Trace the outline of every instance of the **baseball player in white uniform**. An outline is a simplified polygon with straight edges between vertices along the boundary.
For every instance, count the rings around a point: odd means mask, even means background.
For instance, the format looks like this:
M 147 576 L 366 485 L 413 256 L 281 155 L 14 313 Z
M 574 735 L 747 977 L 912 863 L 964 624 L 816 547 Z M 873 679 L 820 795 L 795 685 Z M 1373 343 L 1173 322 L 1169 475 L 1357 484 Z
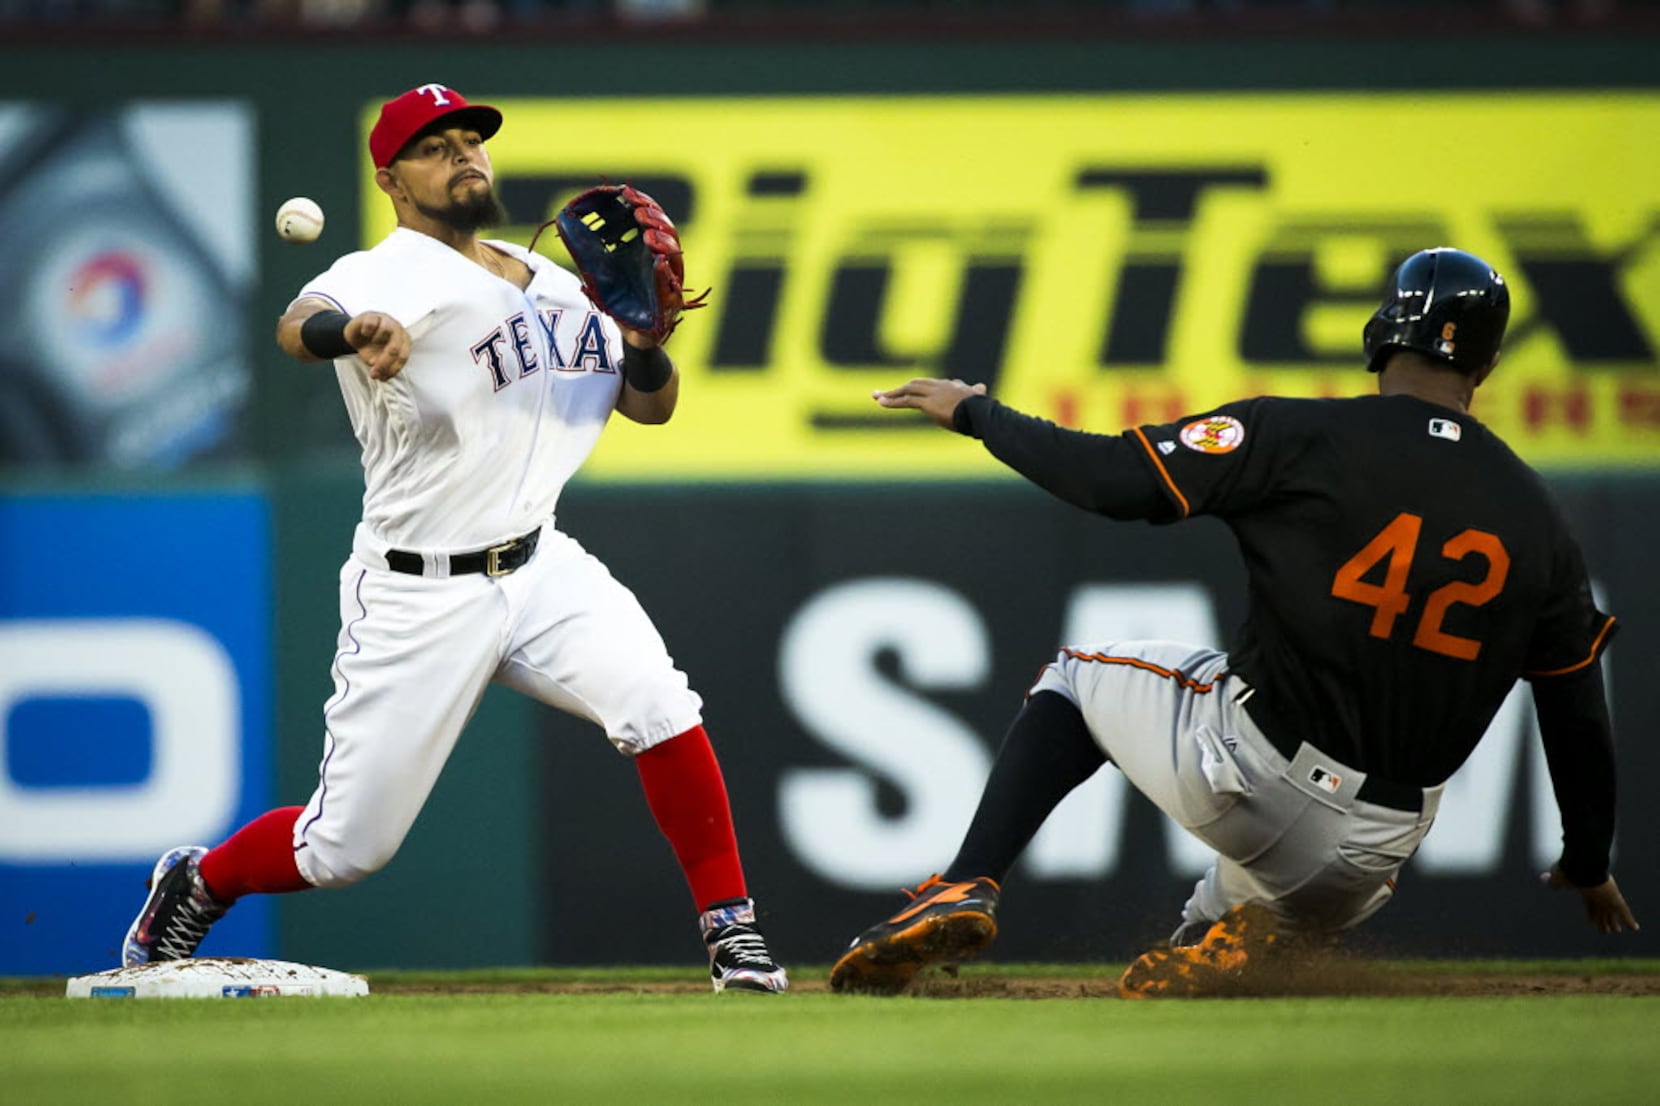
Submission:
M 363 515 L 339 578 L 341 622 L 318 786 L 306 806 L 281 808 L 256 819 L 217 848 L 181 847 L 161 857 L 123 953 L 127 965 L 192 956 L 213 921 L 242 895 L 350 885 L 384 866 L 402 843 L 489 682 L 497 682 L 600 725 L 617 750 L 635 759 L 651 811 L 677 855 L 698 907 L 715 990 L 784 991 L 788 980 L 766 947 L 745 882 L 721 771 L 701 722 L 701 702 L 633 594 L 554 522 L 559 492 L 586 459 L 614 410 L 639 423 L 665 423 L 677 404 L 679 372 L 651 336 L 623 329 L 589 304 L 575 276 L 526 248 L 478 237 L 479 229 L 503 221 L 484 144 L 501 127 L 501 113 L 440 85 L 422 85 L 384 104 L 369 143 L 377 184 L 394 205 L 399 226 L 374 248 L 346 255 L 306 285 L 278 324 L 278 344 L 299 361 L 331 360 L 363 455 Z

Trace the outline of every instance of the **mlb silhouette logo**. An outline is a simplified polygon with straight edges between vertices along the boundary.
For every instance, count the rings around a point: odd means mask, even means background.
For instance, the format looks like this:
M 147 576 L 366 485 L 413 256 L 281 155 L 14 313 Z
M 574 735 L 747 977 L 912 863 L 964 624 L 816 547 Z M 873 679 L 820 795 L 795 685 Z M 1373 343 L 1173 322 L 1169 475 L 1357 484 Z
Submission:
M 1321 766 L 1314 766 L 1308 776 L 1309 782 L 1321 788 L 1329 793 L 1335 794 L 1340 788 L 1342 781 L 1342 777 Z

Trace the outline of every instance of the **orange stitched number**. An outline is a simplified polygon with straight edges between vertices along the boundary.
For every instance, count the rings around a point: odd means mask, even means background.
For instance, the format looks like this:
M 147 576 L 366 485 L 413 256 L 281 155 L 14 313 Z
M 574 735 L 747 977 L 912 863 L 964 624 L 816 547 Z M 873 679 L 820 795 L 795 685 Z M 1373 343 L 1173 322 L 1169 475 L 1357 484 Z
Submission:
M 1465 660 L 1475 660 L 1482 643 L 1444 632 L 1439 628 L 1448 607 L 1456 603 L 1477 606 L 1484 605 L 1500 593 L 1508 576 L 1510 558 L 1500 539 L 1489 533 L 1467 529 L 1448 541 L 1442 548 L 1443 557 L 1461 561 L 1474 552 L 1488 561 L 1488 574 L 1476 583 L 1458 582 L 1448 583 L 1430 594 L 1413 642 L 1417 647 Z
M 1334 597 L 1374 607 L 1370 635 L 1386 639 L 1391 635 L 1395 619 L 1407 610 L 1412 599 L 1404 587 L 1422 529 L 1422 517 L 1403 512 L 1337 571 L 1330 591 Z M 1453 581 L 1431 592 L 1412 640 L 1416 647 L 1459 659 L 1475 660 L 1482 643 L 1442 631 L 1441 626 L 1448 609 L 1455 604 L 1482 606 L 1497 596 L 1504 588 L 1511 562 L 1508 552 L 1497 535 L 1468 528 L 1445 543 L 1440 552 L 1448 559 L 1460 561 L 1475 553 L 1488 561 L 1487 575 L 1475 582 Z M 1383 584 L 1367 583 L 1363 577 L 1387 560 Z
M 1331 588 L 1332 596 L 1373 607 L 1375 611 L 1370 630 L 1372 636 L 1385 639 L 1390 636 L 1395 619 L 1406 611 L 1410 603 L 1405 584 L 1422 526 L 1421 517 L 1403 512 L 1338 570 Z M 1362 578 L 1387 558 L 1388 565 L 1382 585 L 1368 583 Z

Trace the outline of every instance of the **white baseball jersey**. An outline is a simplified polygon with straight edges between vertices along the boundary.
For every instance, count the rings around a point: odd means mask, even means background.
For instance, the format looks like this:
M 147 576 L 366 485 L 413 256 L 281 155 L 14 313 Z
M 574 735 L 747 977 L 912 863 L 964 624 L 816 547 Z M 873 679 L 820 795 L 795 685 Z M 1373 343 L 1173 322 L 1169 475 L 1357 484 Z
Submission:
M 456 553 L 483 548 L 531 531 L 553 514 L 560 491 L 592 451 L 616 403 L 621 385 L 621 336 L 614 322 L 591 308 L 575 276 L 537 254 L 507 243 L 490 243 L 527 263 L 534 276 L 524 292 L 434 238 L 400 227 L 371 250 L 348 254 L 304 287 L 301 295 L 323 298 L 351 316 L 374 309 L 396 318 L 413 338 L 411 359 L 399 375 L 384 383 L 370 379 L 366 362 L 354 355 L 335 360 L 336 374 L 361 450 L 366 482 L 361 537 L 373 547 Z
M 493 681 L 599 725 L 620 751 L 636 755 L 700 723 L 701 702 L 633 594 L 551 520 L 561 489 L 593 449 L 621 393 L 621 336 L 614 322 L 591 309 L 574 276 L 539 256 L 505 243 L 490 243 L 526 262 L 533 278 L 523 291 L 430 236 L 400 228 L 373 249 L 344 256 L 300 293 L 326 300 L 352 316 L 373 309 L 398 319 L 413 338 L 410 360 L 391 381 L 374 381 L 357 355 L 335 360 L 336 373 L 361 448 L 365 478 L 364 514 L 338 582 L 341 628 L 332 668 L 335 690 L 324 709 L 325 747 L 318 786 L 294 829 L 295 861 L 307 881 L 322 886 L 349 885 L 385 864 L 403 841 L 486 688 Z M 505 576 L 451 571 L 450 555 L 472 553 L 536 531 L 539 541 L 530 561 Z M 420 574 L 394 571 L 385 554 L 390 549 L 422 554 Z

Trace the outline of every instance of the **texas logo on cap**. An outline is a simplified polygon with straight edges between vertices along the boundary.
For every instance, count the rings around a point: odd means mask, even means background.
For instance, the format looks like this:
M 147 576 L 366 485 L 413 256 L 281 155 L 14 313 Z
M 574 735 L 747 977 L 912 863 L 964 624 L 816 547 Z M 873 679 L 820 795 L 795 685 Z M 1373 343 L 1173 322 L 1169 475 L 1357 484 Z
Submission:
M 441 84 L 423 84 L 383 104 L 377 121 L 369 136 L 369 147 L 374 167 L 386 168 L 413 138 L 435 121 L 455 116 L 453 125 L 473 128 L 486 140 L 496 134 L 502 123 L 502 114 L 497 108 L 482 104 L 471 104 L 459 93 Z

